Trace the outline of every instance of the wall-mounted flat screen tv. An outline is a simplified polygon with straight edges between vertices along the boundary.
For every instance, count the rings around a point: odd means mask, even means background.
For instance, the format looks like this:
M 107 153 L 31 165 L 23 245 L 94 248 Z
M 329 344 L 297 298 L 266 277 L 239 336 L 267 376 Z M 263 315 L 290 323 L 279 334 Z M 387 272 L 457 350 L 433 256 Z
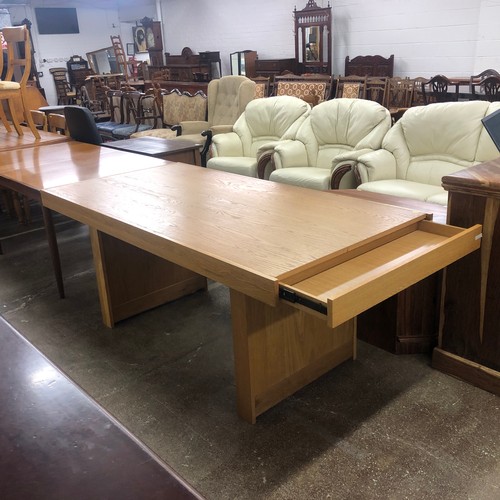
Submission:
M 35 13 L 39 34 L 70 34 L 79 33 L 79 28 L 76 8 L 35 8 Z

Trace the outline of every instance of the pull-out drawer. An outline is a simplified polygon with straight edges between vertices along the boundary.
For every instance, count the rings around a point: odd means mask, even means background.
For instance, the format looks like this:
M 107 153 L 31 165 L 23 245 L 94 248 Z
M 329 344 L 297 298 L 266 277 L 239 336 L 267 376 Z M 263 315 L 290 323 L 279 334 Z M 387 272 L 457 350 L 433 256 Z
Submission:
M 326 315 L 329 327 L 336 327 L 378 303 L 434 273 L 479 248 L 482 228 L 479 224 L 467 229 L 438 224 L 428 221 L 420 221 L 408 232 L 376 246 L 372 244 L 366 248 L 347 253 L 322 264 L 323 270 L 311 269 L 309 273 L 303 270 L 280 281 L 280 298 L 315 313 Z

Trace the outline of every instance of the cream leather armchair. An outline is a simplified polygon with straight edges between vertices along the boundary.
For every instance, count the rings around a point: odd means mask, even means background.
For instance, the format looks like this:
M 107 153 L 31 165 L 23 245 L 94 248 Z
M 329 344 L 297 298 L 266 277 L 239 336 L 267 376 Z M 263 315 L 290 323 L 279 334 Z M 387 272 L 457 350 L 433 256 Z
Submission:
M 232 132 L 213 136 L 211 148 L 212 158 L 208 160 L 207 167 L 257 178 L 257 171 L 258 161 L 261 153 L 272 149 L 277 142 L 283 138 L 292 137 L 311 109 L 308 103 L 296 97 L 286 96 L 281 96 L 252 100 L 247 106 L 232 128 Z
M 319 104 L 313 108 L 298 130 L 293 140 L 277 143 L 272 156 L 272 162 L 275 168 L 269 175 L 269 179 L 273 181 L 321 190 L 331 190 L 335 168 L 341 163 L 345 166 L 348 160 L 340 160 L 342 154 L 349 152 L 353 163 L 357 155 L 378 149 L 391 125 L 391 118 L 388 110 L 376 102 L 359 99 L 337 98 Z M 344 187 L 354 187 L 354 181 L 347 183 L 348 176 L 344 176 Z
M 231 131 L 232 127 L 247 105 L 255 96 L 255 82 L 244 76 L 226 76 L 210 81 L 207 91 L 207 98 L 208 112 L 206 121 L 181 121 L 177 127 L 171 127 L 175 130 L 180 129 L 179 139 L 191 140 L 205 145 L 202 151 L 202 165 L 206 166 L 206 158 L 213 135 Z
M 442 177 L 476 164 L 497 158 L 499 154 L 480 120 L 486 115 L 500 108 L 500 102 L 491 103 L 484 101 L 438 103 L 410 108 L 385 136 L 380 150 L 359 156 L 355 159 L 354 168 L 360 183 L 357 189 L 393 195 L 446 205 L 448 197 L 441 184 Z

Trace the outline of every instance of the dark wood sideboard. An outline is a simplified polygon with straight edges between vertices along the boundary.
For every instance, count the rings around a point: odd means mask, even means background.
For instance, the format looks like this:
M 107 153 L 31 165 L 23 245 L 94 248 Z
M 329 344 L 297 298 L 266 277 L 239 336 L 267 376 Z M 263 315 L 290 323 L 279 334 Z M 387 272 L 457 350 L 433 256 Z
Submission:
M 256 76 L 273 77 L 279 75 L 285 71 L 289 71 L 293 73 L 297 73 L 297 62 L 295 58 L 281 59 L 258 59 L 258 57 L 255 61 L 255 72 Z
M 448 223 L 456 226 L 469 227 L 477 223 L 483 224 L 481 248 L 446 268 L 444 283 L 444 299 L 442 303 L 439 346 L 433 350 L 433 367 L 494 393 L 500 396 L 500 191 L 500 158 L 495 160 L 474 166 L 443 178 L 443 185 L 449 193 L 448 214 Z

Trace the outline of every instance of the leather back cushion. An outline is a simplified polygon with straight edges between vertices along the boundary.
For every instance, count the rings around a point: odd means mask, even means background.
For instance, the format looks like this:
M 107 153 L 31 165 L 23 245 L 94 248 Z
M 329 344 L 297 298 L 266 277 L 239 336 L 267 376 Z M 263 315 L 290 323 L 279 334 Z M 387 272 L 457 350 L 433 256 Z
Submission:
M 255 156 L 259 147 L 267 142 L 277 140 L 281 138 L 295 125 L 297 121 L 306 116 L 310 110 L 310 106 L 304 101 L 296 97 L 286 96 L 276 96 L 263 99 L 256 99 L 248 103 L 244 113 L 240 116 L 234 125 L 233 131 L 238 134 L 242 142 L 245 156 Z
M 232 75 L 213 80 L 209 83 L 207 92 L 208 98 L 208 121 L 210 125 L 233 125 L 244 110 L 247 104 L 254 99 L 255 93 L 255 82 L 243 76 Z
M 482 101 L 442 103 L 410 108 L 385 137 L 383 147 L 395 154 L 397 165 L 397 178 L 440 186 L 442 177 L 477 163 L 478 148 L 481 144 L 479 155 L 485 160 L 494 153 L 484 131 L 481 120 L 488 111 L 490 103 Z
M 301 126 L 297 133 L 296 138 L 305 144 L 307 152 L 309 166 L 330 168 L 333 157 L 340 153 L 354 149 L 368 148 L 375 149 L 380 148 L 383 139 L 391 125 L 390 115 L 387 109 L 375 102 L 358 99 L 337 98 L 319 104 L 312 109 L 310 115 Z

